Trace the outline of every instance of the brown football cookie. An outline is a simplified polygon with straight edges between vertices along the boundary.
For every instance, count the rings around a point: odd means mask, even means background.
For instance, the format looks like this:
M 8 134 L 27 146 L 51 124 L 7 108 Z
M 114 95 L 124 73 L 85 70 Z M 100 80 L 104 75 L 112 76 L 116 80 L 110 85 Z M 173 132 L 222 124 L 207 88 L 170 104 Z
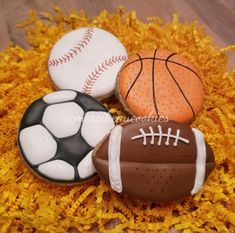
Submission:
M 128 122 L 121 125 L 117 125 L 105 139 L 101 143 L 97 145 L 92 155 L 94 165 L 98 173 L 115 191 L 128 195 L 129 197 L 159 202 L 165 202 L 178 200 L 186 196 L 193 195 L 199 191 L 215 165 L 214 156 L 212 151 L 208 144 L 204 141 L 203 134 L 197 129 L 191 128 L 185 124 L 178 123 L 173 121 L 163 123 L 157 122 L 143 121 L 145 122 Z
M 123 65 L 121 70 L 118 75 L 116 86 L 116 94 L 126 111 L 135 116 L 166 116 L 168 119 L 186 123 L 192 121 L 201 109 L 203 101 L 203 86 L 200 78 L 193 65 L 183 56 L 171 51 L 160 48 L 153 50 L 145 51 L 132 55 Z

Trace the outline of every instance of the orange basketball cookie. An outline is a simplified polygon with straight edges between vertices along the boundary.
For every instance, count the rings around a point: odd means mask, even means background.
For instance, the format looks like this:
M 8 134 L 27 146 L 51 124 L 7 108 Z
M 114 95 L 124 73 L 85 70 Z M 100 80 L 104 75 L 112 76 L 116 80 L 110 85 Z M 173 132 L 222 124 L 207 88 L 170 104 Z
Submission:
M 164 49 L 155 49 L 157 50 L 143 51 L 134 55 L 130 56 L 128 60 L 124 63 L 117 79 L 117 95 L 120 101 L 123 105 L 126 111 L 136 116 L 165 116 L 172 120 L 180 122 L 188 122 L 192 121 L 201 109 L 203 100 L 203 86 L 201 80 L 194 67 L 186 58 L 174 52 Z

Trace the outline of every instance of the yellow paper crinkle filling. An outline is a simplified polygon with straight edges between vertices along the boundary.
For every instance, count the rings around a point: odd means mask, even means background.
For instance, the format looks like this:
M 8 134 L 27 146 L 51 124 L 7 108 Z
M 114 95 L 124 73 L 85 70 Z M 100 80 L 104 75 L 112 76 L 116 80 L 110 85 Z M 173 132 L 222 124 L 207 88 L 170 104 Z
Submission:
M 186 233 L 195 232 L 235 232 L 235 96 L 235 69 L 228 73 L 226 51 L 235 50 L 235 46 L 230 46 L 226 48 L 219 48 L 214 45 L 211 38 L 205 35 L 203 28 L 196 23 L 179 22 L 177 15 L 173 16 L 173 21 L 167 24 L 157 17 L 149 17 L 146 23 L 139 21 L 136 16 L 135 12 L 124 13 L 124 8 L 120 7 L 116 13 L 111 14 L 103 10 L 99 15 L 93 18 L 88 17 L 84 11 L 72 12 L 68 15 L 64 14 L 59 8 L 55 7 L 55 14 L 42 13 L 38 17 L 33 11 L 27 20 L 19 26 L 26 30 L 29 43 L 32 47 L 27 50 L 19 46 L 11 45 L 0 53 L 0 200 L 0 232 L 38 232 L 42 233 L 51 232 L 68 232 L 68 229 L 76 228 L 83 233 L 98 229 L 102 232 L 123 232 L 124 228 L 131 232 L 166 232 L 173 227 Z M 60 186 L 47 183 L 32 175 L 21 159 L 17 145 L 17 136 L 18 126 L 23 113 L 32 101 L 54 90 L 47 71 L 47 63 L 50 50 L 55 42 L 68 31 L 85 26 L 93 26 L 102 28 L 115 34 L 127 48 L 129 54 L 148 48 L 163 47 L 179 52 L 190 59 L 199 72 L 204 84 L 205 94 L 203 109 L 191 126 L 198 128 L 205 134 L 205 138 L 213 149 L 217 165 L 201 191 L 193 197 L 188 198 L 181 202 L 162 204 L 157 204 L 128 199 L 118 195 L 97 178 L 87 183 L 71 186 Z M 121 123 L 124 115 L 119 104 L 115 101 L 105 104 L 117 118 L 116 123 Z

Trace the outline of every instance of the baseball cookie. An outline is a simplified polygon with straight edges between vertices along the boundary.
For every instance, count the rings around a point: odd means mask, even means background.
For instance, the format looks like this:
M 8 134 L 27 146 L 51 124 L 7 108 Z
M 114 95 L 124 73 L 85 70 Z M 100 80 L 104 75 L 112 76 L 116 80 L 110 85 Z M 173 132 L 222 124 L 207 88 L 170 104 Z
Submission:
M 118 76 L 116 89 L 117 93 L 117 96 L 127 112 L 133 115 L 140 116 L 166 116 L 168 119 L 186 123 L 192 121 L 201 109 L 203 100 L 203 86 L 200 78 L 192 64 L 184 57 L 176 53 L 163 49 L 155 49 L 157 50 L 146 51 L 130 56 L 128 60 L 124 63 L 122 68 Z
M 165 202 L 178 200 L 186 196 L 195 194 L 199 191 L 215 165 L 213 152 L 209 146 L 205 141 L 201 132 L 197 129 L 191 128 L 187 125 L 171 121 L 164 123 L 144 121 L 140 122 L 129 122 L 115 127 L 94 150 L 92 157 L 94 165 L 99 175 L 116 191 L 127 195 L 134 198 L 159 202 Z
M 18 136 L 18 144 L 23 158 L 30 169 L 42 178 L 57 183 L 74 183 L 86 181 L 95 175 L 95 170 L 92 161 L 91 156 L 93 149 L 114 126 L 113 119 L 104 106 L 102 105 L 92 97 L 88 95 L 70 90 L 62 90 L 47 95 L 33 102 L 25 112 L 20 124 Z
M 81 28 L 70 32 L 63 36 L 54 46 L 51 51 L 48 63 L 50 77 L 58 89 L 71 89 L 91 95 L 100 99 L 105 98 L 113 94 L 115 89 L 116 77 L 122 65 L 127 60 L 127 53 L 125 48 L 117 38 L 112 34 L 104 30 L 96 28 Z

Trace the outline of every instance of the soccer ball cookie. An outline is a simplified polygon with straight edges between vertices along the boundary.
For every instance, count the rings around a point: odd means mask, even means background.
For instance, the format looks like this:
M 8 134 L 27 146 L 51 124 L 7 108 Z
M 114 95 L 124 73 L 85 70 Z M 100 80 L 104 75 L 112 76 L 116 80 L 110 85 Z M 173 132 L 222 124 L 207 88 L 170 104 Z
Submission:
M 215 165 L 213 152 L 204 139 L 202 134 L 198 129 L 190 128 L 188 125 L 172 121 L 166 122 L 136 121 L 134 122 L 128 122 L 121 125 L 117 125 L 111 132 L 95 149 L 92 156 L 94 165 L 98 173 L 115 191 L 128 195 L 129 197 L 158 202 L 165 202 L 178 200 L 186 196 L 196 194 L 201 188 Z
M 18 142 L 22 156 L 29 168 L 43 179 L 59 183 L 73 183 L 85 181 L 89 179 L 95 175 L 95 170 L 92 161 L 91 156 L 93 149 L 100 141 L 114 126 L 113 118 L 107 111 L 107 109 L 91 96 L 71 90 L 61 90 L 47 95 L 33 102 L 25 112 L 20 124 L 18 136 Z
M 48 63 L 48 67 L 51 78 L 55 85 L 59 89 L 73 89 L 93 96 L 102 99 L 114 94 L 116 79 L 118 73 L 122 65 L 127 60 L 127 53 L 125 48 L 119 40 L 112 34 L 104 30 L 96 28 L 82 28 L 75 30 L 68 33 L 58 40 L 51 51 Z
M 201 109 L 203 100 L 203 86 L 200 78 L 193 65 L 184 57 L 176 53 L 161 48 L 155 50 L 145 51 L 132 55 L 124 64 L 117 78 L 117 96 L 127 112 L 133 115 L 140 116 L 166 116 L 168 119 L 186 123 L 192 121 Z

